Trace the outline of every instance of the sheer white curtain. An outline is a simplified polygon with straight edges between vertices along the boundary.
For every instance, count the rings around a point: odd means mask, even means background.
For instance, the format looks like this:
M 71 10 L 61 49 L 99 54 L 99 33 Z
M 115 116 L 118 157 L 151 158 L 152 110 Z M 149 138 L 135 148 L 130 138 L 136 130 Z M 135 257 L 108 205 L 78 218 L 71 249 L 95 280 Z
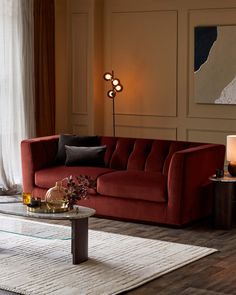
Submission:
M 33 35 L 33 0 L 0 0 L 0 192 L 4 193 L 13 193 L 20 190 L 21 186 L 20 142 L 22 139 L 34 136 L 35 125 L 34 120 L 34 87 L 33 54 L 34 50 Z

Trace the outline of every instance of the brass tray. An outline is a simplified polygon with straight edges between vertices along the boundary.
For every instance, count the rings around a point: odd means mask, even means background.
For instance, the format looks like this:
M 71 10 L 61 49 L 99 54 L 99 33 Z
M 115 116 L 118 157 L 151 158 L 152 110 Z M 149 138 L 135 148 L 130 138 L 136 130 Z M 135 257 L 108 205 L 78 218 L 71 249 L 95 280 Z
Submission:
M 27 206 L 27 210 L 28 212 L 37 213 L 57 213 L 68 212 L 69 210 L 69 208 L 55 208 L 53 209 L 48 207 L 46 203 L 47 202 L 41 202 L 40 207 L 33 207 Z

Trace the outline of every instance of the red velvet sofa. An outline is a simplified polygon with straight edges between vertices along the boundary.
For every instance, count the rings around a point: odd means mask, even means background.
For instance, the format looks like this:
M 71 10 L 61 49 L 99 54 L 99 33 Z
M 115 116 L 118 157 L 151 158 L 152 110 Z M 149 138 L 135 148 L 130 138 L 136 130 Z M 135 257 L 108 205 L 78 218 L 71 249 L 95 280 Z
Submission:
M 211 190 L 212 186 L 209 180 L 209 176 L 215 173 L 216 169 L 222 168 L 224 164 L 225 146 L 217 144 L 209 144 L 177 141 L 125 138 L 109 137 L 103 136 L 99 137 L 100 144 L 107 146 L 105 157 L 105 167 L 85 167 L 81 166 L 69 167 L 62 165 L 55 165 L 54 159 L 58 148 L 58 135 L 46 137 L 36 138 L 22 141 L 21 145 L 22 161 L 23 191 L 31 192 L 36 196 L 44 198 L 46 191 L 55 185 L 55 182 L 71 175 L 78 175 L 83 174 L 91 176 L 97 179 L 97 194 L 90 195 L 88 199 L 80 201 L 80 204 L 96 209 L 97 216 L 119 219 L 180 226 L 209 215 L 212 211 L 212 195 Z

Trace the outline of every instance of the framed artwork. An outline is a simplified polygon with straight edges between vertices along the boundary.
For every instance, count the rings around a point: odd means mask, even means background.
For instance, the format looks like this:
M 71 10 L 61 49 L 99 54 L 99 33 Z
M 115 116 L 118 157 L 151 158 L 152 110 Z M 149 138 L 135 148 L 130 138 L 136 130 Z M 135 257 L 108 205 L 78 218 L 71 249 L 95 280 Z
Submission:
M 198 26 L 194 28 L 194 99 L 196 103 L 215 104 L 236 104 L 236 25 L 219 25 L 215 26 Z

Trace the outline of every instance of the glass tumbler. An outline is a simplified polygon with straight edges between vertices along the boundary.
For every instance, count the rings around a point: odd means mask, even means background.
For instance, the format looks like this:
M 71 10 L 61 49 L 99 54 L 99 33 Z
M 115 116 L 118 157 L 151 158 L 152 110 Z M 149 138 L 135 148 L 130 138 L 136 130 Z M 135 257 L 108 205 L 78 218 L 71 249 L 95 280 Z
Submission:
M 22 195 L 22 200 L 24 205 L 27 205 L 31 203 L 31 193 L 25 192 L 23 192 Z

